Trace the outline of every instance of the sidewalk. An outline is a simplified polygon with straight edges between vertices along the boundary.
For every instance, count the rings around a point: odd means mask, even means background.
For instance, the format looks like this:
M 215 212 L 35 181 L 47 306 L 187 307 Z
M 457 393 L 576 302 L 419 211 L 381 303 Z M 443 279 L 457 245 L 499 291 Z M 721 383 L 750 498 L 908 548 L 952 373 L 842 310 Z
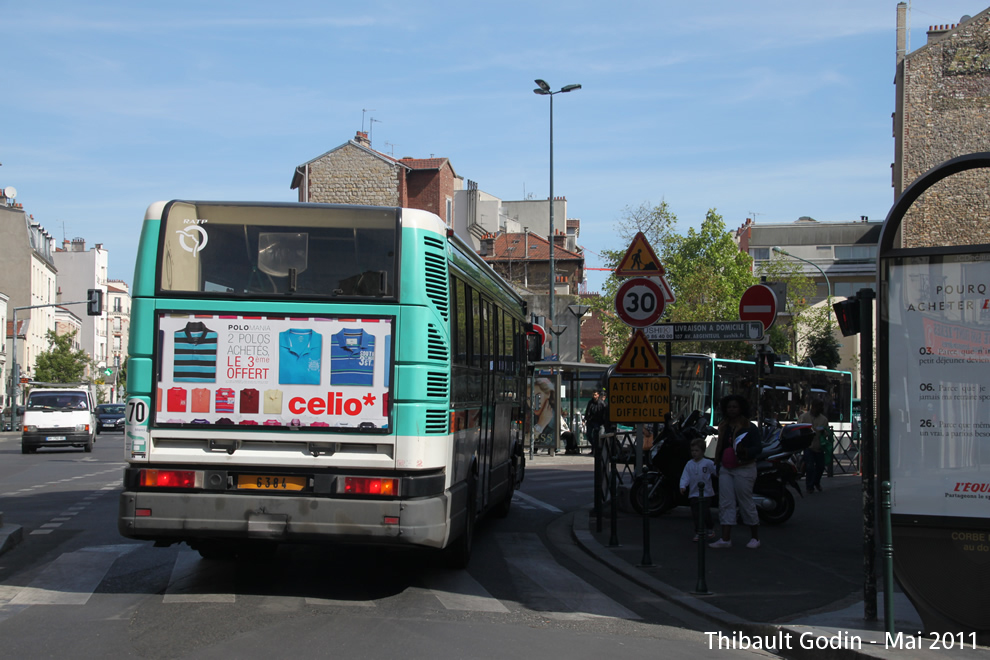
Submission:
M 895 632 L 903 633 L 901 646 L 885 644 L 882 568 L 879 558 L 875 568 L 877 579 L 877 621 L 864 620 L 862 484 L 858 475 L 837 475 L 823 480 L 824 492 L 797 498 L 796 512 L 790 520 L 779 526 L 760 526 L 761 548 L 748 550 L 749 528 L 741 526 L 734 527 L 731 549 L 705 549 L 705 585 L 710 595 L 692 595 L 699 585 L 699 547 L 691 540 L 695 529 L 688 507 L 681 507 L 649 520 L 650 556 L 653 566 L 643 566 L 644 519 L 635 513 L 619 511 L 616 521 L 617 547 L 610 547 L 612 528 L 608 504 L 605 508 L 600 532 L 593 511 L 573 513 L 573 537 L 584 550 L 623 576 L 713 622 L 712 631 L 720 630 L 727 638 L 724 644 L 751 642 L 759 636 L 766 644 L 776 641 L 778 654 L 793 658 L 990 658 L 990 648 L 928 650 L 929 638 L 923 636 L 921 648 L 909 648 L 923 630 L 921 619 L 905 595 L 894 589 Z M 591 456 L 541 457 L 528 462 L 528 467 L 592 461 Z M 802 643 L 827 647 L 805 649 Z

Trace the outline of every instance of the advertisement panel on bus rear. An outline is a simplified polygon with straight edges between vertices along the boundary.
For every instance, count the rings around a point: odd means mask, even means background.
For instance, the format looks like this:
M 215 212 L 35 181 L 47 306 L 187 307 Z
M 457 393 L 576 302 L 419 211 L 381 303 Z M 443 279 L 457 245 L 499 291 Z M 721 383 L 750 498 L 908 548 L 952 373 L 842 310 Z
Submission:
M 388 429 L 389 415 L 393 319 L 334 316 L 283 317 L 276 316 L 161 314 L 158 323 L 158 375 L 155 426 L 205 426 L 232 427 Z

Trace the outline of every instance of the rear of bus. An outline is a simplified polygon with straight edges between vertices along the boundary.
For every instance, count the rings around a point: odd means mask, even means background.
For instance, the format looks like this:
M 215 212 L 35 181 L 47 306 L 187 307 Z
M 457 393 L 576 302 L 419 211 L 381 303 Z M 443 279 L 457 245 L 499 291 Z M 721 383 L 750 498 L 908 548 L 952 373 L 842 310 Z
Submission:
M 449 341 L 445 224 L 427 212 L 387 208 L 172 201 L 151 205 L 144 220 L 134 281 L 127 399 L 125 488 L 120 500 L 118 527 L 123 536 L 167 545 L 184 541 L 203 553 L 249 541 L 334 541 L 444 547 L 463 529 L 464 475 L 455 473 L 449 433 Z

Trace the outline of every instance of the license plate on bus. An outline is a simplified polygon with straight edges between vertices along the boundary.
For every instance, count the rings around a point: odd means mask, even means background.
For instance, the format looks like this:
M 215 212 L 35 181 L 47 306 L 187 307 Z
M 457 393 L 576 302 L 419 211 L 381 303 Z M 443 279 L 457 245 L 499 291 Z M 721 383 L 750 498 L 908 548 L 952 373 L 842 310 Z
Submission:
M 56 442 L 59 441 L 64 441 L 66 440 L 66 436 L 46 436 L 46 441 Z
M 307 477 L 263 475 L 238 475 L 237 484 L 238 489 L 274 490 L 295 491 L 299 491 L 304 490 L 307 484 Z

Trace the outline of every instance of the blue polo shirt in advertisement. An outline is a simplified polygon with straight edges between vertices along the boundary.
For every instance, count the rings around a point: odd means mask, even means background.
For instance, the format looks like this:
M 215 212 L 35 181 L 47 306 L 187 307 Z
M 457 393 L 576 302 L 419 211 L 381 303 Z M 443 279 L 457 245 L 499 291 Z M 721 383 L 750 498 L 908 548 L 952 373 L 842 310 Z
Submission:
M 331 384 L 342 386 L 352 385 L 361 386 L 371 386 L 373 382 L 375 342 L 375 337 L 360 329 L 345 329 L 332 336 L 331 349 Z
M 321 367 L 322 335 L 308 329 L 289 329 L 279 334 L 279 384 L 319 385 L 321 381 Z
M 174 333 L 174 343 L 173 380 L 177 382 L 215 382 L 216 377 L 217 344 L 218 334 L 200 322 L 191 322 L 186 324 L 185 328 Z

